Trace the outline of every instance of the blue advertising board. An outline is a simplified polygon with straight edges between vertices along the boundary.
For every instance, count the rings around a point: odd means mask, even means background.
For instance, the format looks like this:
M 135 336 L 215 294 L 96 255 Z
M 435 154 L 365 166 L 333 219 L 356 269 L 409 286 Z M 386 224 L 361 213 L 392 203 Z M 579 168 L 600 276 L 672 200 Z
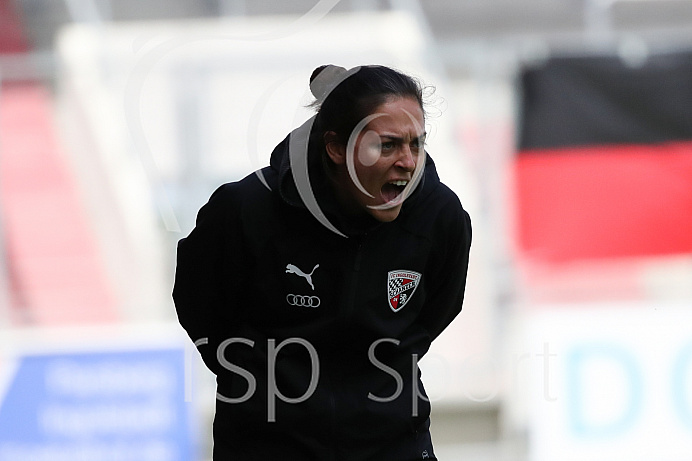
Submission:
M 111 351 L 24 355 L 17 357 L 17 366 L 4 396 L 0 396 L 0 461 L 188 461 L 193 459 L 189 405 L 185 402 L 184 349 L 145 349 L 141 350 Z

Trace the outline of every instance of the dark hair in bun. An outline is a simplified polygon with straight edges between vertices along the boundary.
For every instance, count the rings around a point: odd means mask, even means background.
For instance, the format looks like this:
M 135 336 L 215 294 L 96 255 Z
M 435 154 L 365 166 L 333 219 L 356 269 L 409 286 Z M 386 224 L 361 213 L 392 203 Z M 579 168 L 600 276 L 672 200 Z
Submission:
M 419 81 L 396 70 L 383 66 L 362 66 L 347 70 L 341 67 L 326 64 L 315 69 L 310 78 L 310 88 L 316 100 L 312 105 L 318 109 L 312 129 L 311 140 L 312 146 L 324 148 L 323 134 L 329 131 L 335 132 L 339 141 L 346 143 L 351 133 L 358 123 L 373 112 L 375 108 L 393 97 L 409 97 L 415 99 L 424 110 L 423 89 Z
M 316 99 L 316 103 L 319 104 L 333 89 L 333 87 L 340 83 L 340 77 L 345 77 L 348 72 L 345 68 L 333 65 L 322 65 L 314 70 L 310 77 L 310 88 L 311 92 Z

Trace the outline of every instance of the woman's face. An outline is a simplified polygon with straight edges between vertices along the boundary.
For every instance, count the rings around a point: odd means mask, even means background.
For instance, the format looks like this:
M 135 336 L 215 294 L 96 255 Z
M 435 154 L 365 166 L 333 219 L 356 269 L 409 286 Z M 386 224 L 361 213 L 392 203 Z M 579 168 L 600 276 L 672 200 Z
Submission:
M 424 164 L 424 116 L 423 111 L 416 99 L 408 97 L 392 97 L 378 107 L 356 127 L 346 146 L 337 143 L 328 145 L 328 153 L 339 169 L 337 176 L 337 196 L 347 212 L 355 213 L 365 211 L 380 222 L 392 222 L 399 214 L 404 200 L 415 185 L 411 181 L 416 179 Z

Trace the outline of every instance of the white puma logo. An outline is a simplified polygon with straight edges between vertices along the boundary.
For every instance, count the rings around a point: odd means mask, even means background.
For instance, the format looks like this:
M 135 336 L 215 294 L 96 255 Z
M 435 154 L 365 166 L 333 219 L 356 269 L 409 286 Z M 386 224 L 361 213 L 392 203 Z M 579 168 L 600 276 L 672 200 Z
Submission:
M 315 265 L 315 266 L 309 274 L 304 273 L 303 271 L 296 266 L 292 264 L 288 264 L 286 267 L 286 273 L 292 273 L 304 278 L 305 278 L 313 290 L 315 289 L 311 277 L 314 272 L 319 266 L 319 264 Z

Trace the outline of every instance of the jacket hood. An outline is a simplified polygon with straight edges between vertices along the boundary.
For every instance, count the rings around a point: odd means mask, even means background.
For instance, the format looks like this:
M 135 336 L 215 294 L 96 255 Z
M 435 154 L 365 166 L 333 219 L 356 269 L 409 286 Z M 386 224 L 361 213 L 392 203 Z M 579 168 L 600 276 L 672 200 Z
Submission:
M 273 150 L 270 160 L 270 168 L 276 173 L 275 178 L 276 184 L 269 184 L 285 203 L 294 207 L 307 208 L 319 219 L 319 211 L 342 232 L 348 235 L 358 234 L 382 224 L 367 213 L 359 220 L 344 215 L 336 199 L 332 184 L 325 173 L 320 151 L 309 148 L 309 133 L 312 125 L 313 117 L 287 135 Z M 405 213 L 407 209 L 433 191 L 440 183 L 434 162 L 426 151 L 426 162 L 420 182 L 403 204 L 401 213 Z M 315 204 L 319 207 L 316 215 Z

